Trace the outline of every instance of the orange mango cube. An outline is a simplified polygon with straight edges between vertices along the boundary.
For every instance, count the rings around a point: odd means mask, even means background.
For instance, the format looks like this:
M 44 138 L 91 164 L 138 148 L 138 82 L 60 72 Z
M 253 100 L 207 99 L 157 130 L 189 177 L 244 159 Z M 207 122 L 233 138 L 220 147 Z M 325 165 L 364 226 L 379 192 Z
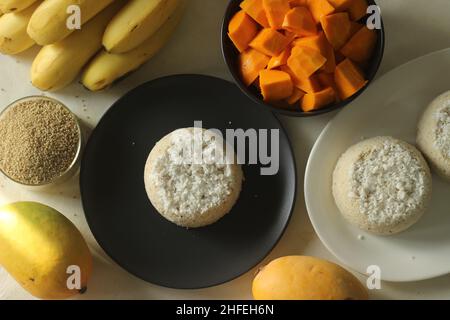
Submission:
M 259 32 L 257 36 L 250 42 L 249 46 L 256 50 L 257 50 L 266 55 L 271 56 L 276 56 L 280 54 L 287 47 L 289 43 L 289 39 L 281 33 L 273 29 L 269 28 L 265 28 Z
M 258 26 L 256 22 L 251 18 L 245 12 L 241 10 L 232 18 L 229 25 L 228 34 L 231 40 L 237 49 L 241 52 L 245 51 L 248 47 L 249 44 L 254 38 L 258 32 Z
M 293 48 L 291 56 L 289 58 L 287 63 L 290 69 L 299 77 L 308 78 L 325 64 L 327 59 L 317 50 L 307 47 L 297 46 Z
M 294 88 L 293 83 L 290 76 L 286 73 L 281 71 L 275 70 L 264 70 L 260 72 L 259 83 L 264 100 L 265 101 L 277 101 L 285 99 L 291 96 Z

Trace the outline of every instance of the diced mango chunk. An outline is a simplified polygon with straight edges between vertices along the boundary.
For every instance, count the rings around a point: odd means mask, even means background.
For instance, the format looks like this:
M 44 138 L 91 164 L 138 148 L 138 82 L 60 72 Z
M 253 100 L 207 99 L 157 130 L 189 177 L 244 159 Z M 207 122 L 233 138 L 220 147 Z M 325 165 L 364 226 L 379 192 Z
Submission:
M 285 16 L 284 21 L 282 26 L 283 28 L 300 36 L 311 36 L 317 34 L 317 26 L 310 12 L 307 8 L 303 7 L 295 7 L 290 10 Z
M 279 32 L 273 29 L 269 28 L 265 28 L 259 32 L 257 36 L 250 42 L 249 46 L 256 50 L 257 50 L 266 55 L 271 56 L 276 56 L 280 54 L 289 44 L 288 38 Z
M 335 8 L 326 0 L 308 0 L 308 6 L 317 24 L 321 21 L 322 17 L 329 15 L 335 12 Z
M 291 52 L 290 48 L 288 47 L 280 54 L 271 58 L 267 67 L 269 69 L 274 69 L 286 64 Z
M 294 47 L 290 56 L 287 63 L 290 69 L 299 77 L 308 78 L 325 64 L 327 59 L 317 50 L 307 47 L 299 46 Z
M 293 43 L 294 47 L 300 46 L 312 48 L 320 52 L 322 56 L 324 56 L 327 60 L 325 64 L 322 68 L 325 72 L 332 73 L 334 72 L 336 66 L 335 59 L 335 54 L 333 48 L 327 40 L 323 32 L 320 32 L 318 35 L 309 37 L 300 38 L 296 39 Z
M 377 40 L 377 35 L 375 30 L 371 30 L 364 26 L 357 32 L 351 38 L 341 49 L 340 52 L 346 57 L 356 62 L 361 63 L 367 62 L 371 58 L 375 48 Z
M 368 4 L 366 0 L 352 0 L 348 8 L 347 9 L 349 13 L 351 18 L 353 21 L 357 21 L 361 19 L 367 14 Z
M 261 92 L 265 101 L 277 101 L 285 99 L 291 96 L 294 88 L 293 83 L 290 76 L 286 73 L 281 71 L 275 70 L 264 70 L 260 72 L 259 81 Z
M 271 58 L 251 48 L 250 48 L 240 54 L 239 59 L 239 68 L 242 80 L 246 86 L 250 85 L 258 78 L 260 71 L 265 69 Z
M 254 38 L 258 32 L 258 26 L 256 22 L 242 10 L 241 10 L 232 18 L 229 25 L 228 34 L 231 40 L 237 49 L 241 52 L 245 51 L 248 47 L 249 44 Z
M 310 93 L 316 92 L 320 91 L 321 87 L 316 75 L 307 78 L 303 77 L 300 77 L 294 74 L 290 68 L 286 65 L 280 67 L 281 70 L 287 73 L 291 76 L 292 81 L 294 82 L 294 86 L 300 89 L 305 92 Z
M 297 88 L 294 88 L 294 90 L 292 94 L 289 98 L 286 99 L 286 101 L 289 105 L 293 105 L 297 103 L 302 99 L 305 94 L 305 92 Z
M 342 12 L 322 17 L 321 24 L 327 39 L 330 44 L 332 45 L 335 50 L 339 50 L 349 39 L 352 25 L 348 13 Z
M 341 99 L 344 100 L 352 96 L 364 87 L 367 83 L 361 70 L 349 59 L 346 59 L 338 65 L 336 69 L 335 76 L 335 82 Z
M 244 0 L 240 5 L 241 8 L 251 17 L 262 26 L 266 28 L 270 27 L 265 11 L 263 7 L 263 0 Z
M 335 102 L 336 100 L 336 94 L 334 90 L 330 87 L 329 87 L 321 91 L 314 93 L 309 93 L 305 94 L 302 100 L 301 105 L 303 111 L 308 112 L 319 109 Z
M 270 27 L 276 29 L 281 29 L 285 15 L 289 12 L 290 8 L 289 0 L 263 0 L 263 7 L 266 13 L 267 18 L 269 22 Z

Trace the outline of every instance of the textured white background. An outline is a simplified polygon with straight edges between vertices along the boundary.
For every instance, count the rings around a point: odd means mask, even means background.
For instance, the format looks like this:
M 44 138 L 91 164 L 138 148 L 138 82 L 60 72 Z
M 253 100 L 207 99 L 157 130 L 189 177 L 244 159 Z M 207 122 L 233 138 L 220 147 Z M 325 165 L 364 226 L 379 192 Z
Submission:
M 65 102 L 92 128 L 112 102 L 125 92 L 142 82 L 169 74 L 186 73 L 208 74 L 231 79 L 221 57 L 220 44 L 220 30 L 223 14 L 228 0 L 188 0 L 189 4 L 184 20 L 170 44 L 156 57 L 138 72 L 124 82 L 105 93 L 89 94 L 78 85 L 74 85 L 55 96 Z M 97 245 L 86 225 L 80 202 L 77 181 L 68 182 L 60 192 L 41 194 L 18 189 L 0 176 L 0 203 L 21 200 L 41 201 L 60 210 L 76 223 L 86 237 L 95 256 L 95 270 L 87 293 L 80 298 L 88 299 L 251 299 L 251 286 L 254 270 L 229 283 L 209 289 L 185 291 L 161 288 L 144 282 L 127 273 L 112 262 Z M 409 60 L 430 52 L 450 47 L 450 0 L 377 0 L 381 7 L 386 29 L 386 51 L 379 75 L 384 73 Z M 313 231 L 306 212 L 303 193 L 303 179 L 307 158 L 316 138 L 333 114 L 310 119 L 282 119 L 288 130 L 295 149 L 298 169 L 299 191 L 295 213 L 283 238 L 265 262 L 283 255 L 299 254 L 311 255 L 334 260 L 333 256 L 325 249 Z M 33 49 L 19 57 L 0 57 L 0 110 L 11 101 L 22 96 L 39 93 L 29 85 L 28 71 L 30 59 L 37 50 Z M 435 279 L 413 283 L 382 283 L 382 290 L 371 292 L 371 297 L 381 299 L 416 299 L 425 298 L 450 299 L 450 275 Z M 31 299 L 32 297 L 25 292 L 0 268 L 0 299 Z M 359 276 L 363 282 L 366 277 Z

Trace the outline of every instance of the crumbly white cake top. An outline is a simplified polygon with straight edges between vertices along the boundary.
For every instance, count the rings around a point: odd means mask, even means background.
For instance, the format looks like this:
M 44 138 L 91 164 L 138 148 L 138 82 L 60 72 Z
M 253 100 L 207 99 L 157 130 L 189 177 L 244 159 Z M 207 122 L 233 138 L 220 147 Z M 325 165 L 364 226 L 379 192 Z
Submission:
M 386 140 L 383 144 L 362 155 L 354 164 L 350 170 L 351 182 L 351 190 L 349 196 L 359 202 L 360 211 L 367 216 L 369 222 L 378 225 L 390 224 L 407 219 L 409 215 L 413 214 L 415 210 L 423 205 L 426 188 L 427 173 L 417 158 L 404 146 L 398 143 L 394 140 Z
M 437 124 L 435 132 L 435 145 L 440 151 L 444 157 L 450 159 L 450 101 L 448 101 L 447 104 L 436 112 Z
M 214 154 L 217 149 L 220 153 L 224 151 L 223 141 L 219 139 L 210 132 L 202 130 L 204 140 L 198 144 L 194 144 L 195 137 L 193 130 L 185 129 L 179 129 L 172 134 L 170 147 L 157 159 L 150 178 L 157 188 L 159 197 L 163 206 L 164 211 L 180 215 L 194 215 L 203 213 L 222 204 L 232 192 L 232 188 L 235 178 L 232 173 L 231 164 L 224 164 L 224 161 L 218 161 Z

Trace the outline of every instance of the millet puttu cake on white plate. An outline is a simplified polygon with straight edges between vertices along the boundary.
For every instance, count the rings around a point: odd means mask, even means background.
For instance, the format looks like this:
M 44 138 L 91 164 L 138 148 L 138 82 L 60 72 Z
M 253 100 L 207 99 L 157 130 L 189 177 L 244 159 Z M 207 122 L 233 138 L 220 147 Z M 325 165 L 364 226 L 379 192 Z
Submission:
M 425 160 L 419 151 L 413 146 L 403 141 L 390 137 L 375 137 L 358 143 L 347 150 L 338 161 L 333 174 L 332 190 L 337 206 L 342 214 L 347 220 L 361 229 L 379 235 L 390 235 L 404 231 L 417 222 L 426 210 L 431 199 L 432 183 L 430 170 Z
M 450 181 L 450 90 L 435 99 L 428 107 L 424 113 L 419 123 L 418 128 L 417 143 L 419 148 L 439 175 Z

